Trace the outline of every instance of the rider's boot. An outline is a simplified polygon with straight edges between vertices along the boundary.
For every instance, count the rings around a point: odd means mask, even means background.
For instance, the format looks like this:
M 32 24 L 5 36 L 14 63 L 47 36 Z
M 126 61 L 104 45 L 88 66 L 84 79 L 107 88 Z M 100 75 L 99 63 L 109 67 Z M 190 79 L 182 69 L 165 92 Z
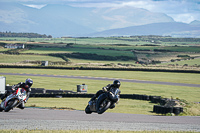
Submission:
M 115 108 L 115 103 L 111 104 L 109 108 L 111 109 Z
M 3 99 L 7 97 L 7 94 L 6 93 L 1 96 L 1 100 L 3 101 Z
M 23 109 L 24 109 L 24 102 L 21 103 L 21 104 L 17 106 L 18 108 Z
M 94 101 L 96 98 L 96 96 L 93 96 L 90 100 L 90 101 Z

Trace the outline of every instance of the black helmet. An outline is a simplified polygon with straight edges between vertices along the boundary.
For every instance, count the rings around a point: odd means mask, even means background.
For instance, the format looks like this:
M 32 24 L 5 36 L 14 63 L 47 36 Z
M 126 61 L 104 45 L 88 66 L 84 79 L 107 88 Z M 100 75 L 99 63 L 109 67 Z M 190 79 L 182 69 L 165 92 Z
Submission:
M 119 80 L 114 80 L 113 82 L 113 86 L 119 88 L 121 84 Z
M 25 87 L 28 88 L 30 88 L 32 86 L 33 82 L 33 80 L 29 78 L 27 79 L 26 79 L 25 83 Z

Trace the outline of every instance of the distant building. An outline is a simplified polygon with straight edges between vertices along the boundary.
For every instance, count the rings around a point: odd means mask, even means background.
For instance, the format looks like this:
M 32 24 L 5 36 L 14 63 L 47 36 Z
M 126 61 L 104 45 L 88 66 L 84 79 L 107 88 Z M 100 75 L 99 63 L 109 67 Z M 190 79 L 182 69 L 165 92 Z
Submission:
M 20 49 L 24 49 L 25 47 L 25 45 L 23 44 L 6 44 L 5 47 L 6 48 Z

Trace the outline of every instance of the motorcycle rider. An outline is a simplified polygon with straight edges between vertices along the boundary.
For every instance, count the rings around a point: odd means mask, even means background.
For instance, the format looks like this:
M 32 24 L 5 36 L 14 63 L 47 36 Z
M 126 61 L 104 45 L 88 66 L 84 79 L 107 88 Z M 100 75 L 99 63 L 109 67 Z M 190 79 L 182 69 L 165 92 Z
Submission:
M 112 110 L 115 106 L 115 103 L 119 100 L 120 94 L 121 92 L 119 88 L 121 84 L 119 80 L 115 80 L 114 79 L 113 84 L 109 84 L 105 87 L 102 88 L 102 90 L 100 90 L 91 98 L 89 102 L 90 102 L 96 99 L 97 98 L 103 93 L 109 92 L 109 97 L 113 102 L 113 103 L 110 107 Z
M 23 82 L 21 82 L 17 84 L 12 86 L 12 92 L 10 92 L 6 91 L 4 95 L 2 95 L 1 100 L 2 100 L 12 93 L 16 91 L 18 88 L 22 88 L 26 90 L 26 96 L 27 94 L 26 100 L 21 103 L 18 107 L 18 108 L 23 109 L 24 109 L 24 102 L 25 104 L 28 100 L 31 92 L 31 88 L 30 87 L 32 86 L 33 82 L 33 80 L 29 78 L 28 77 L 25 81 L 25 83 Z

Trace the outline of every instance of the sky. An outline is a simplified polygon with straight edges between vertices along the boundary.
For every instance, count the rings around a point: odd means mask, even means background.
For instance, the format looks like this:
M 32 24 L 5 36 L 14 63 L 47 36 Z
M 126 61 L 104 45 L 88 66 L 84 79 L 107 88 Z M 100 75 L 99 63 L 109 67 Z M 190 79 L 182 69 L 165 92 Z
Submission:
M 24 3 L 29 6 L 35 8 L 40 9 L 48 4 L 64 4 L 69 5 L 75 7 L 80 7 L 91 8 L 89 7 L 102 8 L 106 7 L 115 8 L 119 8 L 125 6 L 130 6 L 138 8 L 142 8 L 148 10 L 152 12 L 157 12 L 164 13 L 173 18 L 175 21 L 180 22 L 189 23 L 195 20 L 199 20 L 200 22 L 200 0 L 12 0 L 14 1 L 18 1 Z

